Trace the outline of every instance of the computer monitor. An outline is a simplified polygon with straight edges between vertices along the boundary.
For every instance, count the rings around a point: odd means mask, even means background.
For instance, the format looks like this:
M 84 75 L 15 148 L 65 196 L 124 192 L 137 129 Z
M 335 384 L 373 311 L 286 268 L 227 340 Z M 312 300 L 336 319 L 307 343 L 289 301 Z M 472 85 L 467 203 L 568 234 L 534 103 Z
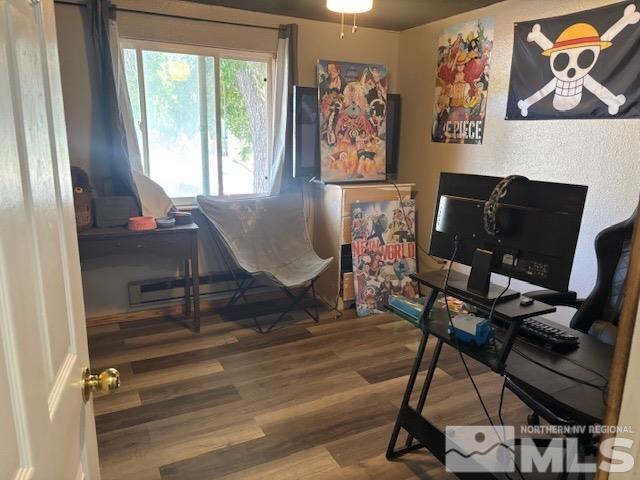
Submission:
M 294 171 L 293 176 L 297 178 L 320 177 L 320 153 L 318 99 L 318 88 L 311 87 L 294 86 L 293 103 L 293 137 Z M 387 179 L 397 179 L 398 167 L 401 109 L 401 98 L 399 94 L 387 94 L 386 146 L 386 165 Z
M 464 285 L 450 284 L 451 288 L 464 290 L 479 299 L 489 301 L 510 299 L 519 294 L 509 291 L 500 296 L 504 288 L 490 285 L 489 279 L 491 272 L 502 274 L 542 287 L 558 291 L 567 291 L 587 192 L 586 186 L 534 181 L 522 177 L 515 179 L 508 185 L 504 196 L 494 195 L 497 200 L 492 222 L 488 225 L 485 216 L 485 207 L 501 178 L 467 174 L 441 173 L 429 253 L 438 257 L 451 259 L 457 242 L 454 261 L 473 267 L 468 282 Z

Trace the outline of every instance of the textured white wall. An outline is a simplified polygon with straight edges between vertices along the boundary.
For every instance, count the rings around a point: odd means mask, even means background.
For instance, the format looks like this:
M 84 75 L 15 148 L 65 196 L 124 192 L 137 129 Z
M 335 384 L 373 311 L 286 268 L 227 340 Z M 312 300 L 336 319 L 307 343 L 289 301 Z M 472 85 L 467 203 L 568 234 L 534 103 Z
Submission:
M 596 269 L 593 241 L 596 234 L 605 227 L 630 215 L 638 201 L 640 182 L 640 120 L 566 120 L 544 121 L 504 121 L 512 53 L 514 22 L 565 14 L 616 2 L 597 0 L 536 0 L 512 0 L 405 31 L 400 34 L 400 69 L 398 73 L 399 89 L 403 97 L 400 175 L 401 180 L 418 182 L 419 242 L 428 246 L 439 172 L 446 171 L 501 176 L 520 173 L 536 180 L 585 184 L 589 189 L 570 287 L 582 294 L 587 294 L 594 282 Z M 460 145 L 432 143 L 430 137 L 435 84 L 437 35 L 443 27 L 483 16 L 496 16 L 496 26 L 491 65 L 484 141 L 483 145 Z M 429 266 L 429 260 L 423 256 L 423 268 Z

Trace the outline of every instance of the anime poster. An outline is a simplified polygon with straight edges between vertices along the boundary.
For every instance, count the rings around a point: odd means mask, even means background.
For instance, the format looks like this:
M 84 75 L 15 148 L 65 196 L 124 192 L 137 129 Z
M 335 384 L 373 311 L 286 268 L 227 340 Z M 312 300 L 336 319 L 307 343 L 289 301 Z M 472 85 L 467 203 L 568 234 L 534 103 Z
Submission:
M 556 17 L 521 22 L 514 25 L 514 45 L 506 117 L 509 120 L 638 118 L 640 113 L 640 0 L 617 3 L 599 8 Z
M 418 296 L 417 284 L 408 276 L 416 271 L 415 214 L 415 201 L 386 201 L 381 202 L 353 203 L 352 208 L 352 251 L 354 278 L 354 290 L 358 315 L 362 316 L 385 312 L 384 304 L 391 294 L 404 296 L 413 300 Z
M 321 172 L 321 180 L 325 182 L 345 182 L 386 180 L 386 112 L 387 88 L 387 70 L 385 66 L 320 60 L 318 66 Z
M 492 52 L 495 17 L 486 17 L 444 29 L 440 34 L 438 41 L 436 86 L 434 101 L 434 117 L 432 129 L 432 138 L 434 142 L 448 143 L 481 144 L 483 139 L 489 80 L 490 57 Z

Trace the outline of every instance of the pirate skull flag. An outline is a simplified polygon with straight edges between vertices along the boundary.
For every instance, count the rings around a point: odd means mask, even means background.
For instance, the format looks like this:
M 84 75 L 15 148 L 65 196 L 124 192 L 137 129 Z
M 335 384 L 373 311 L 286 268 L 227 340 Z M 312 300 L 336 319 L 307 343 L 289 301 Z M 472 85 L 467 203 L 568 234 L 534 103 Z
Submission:
M 633 0 L 563 16 L 519 23 L 515 24 L 513 56 L 506 116 L 507 120 L 542 119 L 628 118 L 640 117 L 640 0 Z

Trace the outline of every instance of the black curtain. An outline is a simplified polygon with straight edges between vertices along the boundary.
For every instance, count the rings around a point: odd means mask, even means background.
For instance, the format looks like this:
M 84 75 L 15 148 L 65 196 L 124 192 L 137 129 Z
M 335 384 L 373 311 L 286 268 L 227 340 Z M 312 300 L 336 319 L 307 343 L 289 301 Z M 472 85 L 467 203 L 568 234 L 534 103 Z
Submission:
M 92 103 L 93 117 L 91 147 L 91 159 L 92 181 L 99 195 L 126 195 L 138 197 L 130 166 L 126 136 L 123 121 L 118 104 L 116 82 L 112 61 L 112 55 L 109 39 L 109 20 L 116 13 L 109 0 L 87 0 L 87 9 L 89 32 L 88 52 L 92 90 Z
M 285 156 L 282 180 L 282 192 L 297 191 L 300 187 L 293 177 L 293 122 L 294 118 L 293 105 L 293 86 L 298 84 L 298 24 L 288 24 L 286 25 L 280 25 L 279 38 L 289 38 L 289 81 L 287 115 Z

